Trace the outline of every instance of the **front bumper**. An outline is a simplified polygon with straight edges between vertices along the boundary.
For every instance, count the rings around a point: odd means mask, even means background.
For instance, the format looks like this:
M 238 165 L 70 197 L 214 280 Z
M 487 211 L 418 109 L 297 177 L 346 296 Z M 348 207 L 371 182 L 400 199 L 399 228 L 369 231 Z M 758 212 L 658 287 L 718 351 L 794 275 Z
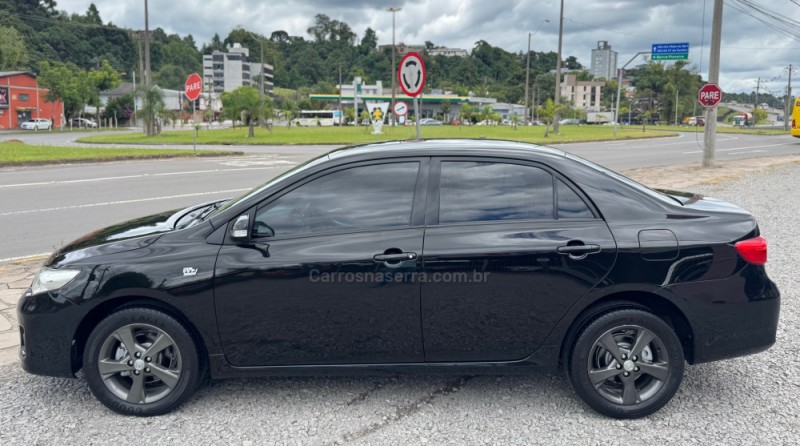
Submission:
M 44 293 L 33 295 L 26 293 L 20 300 L 17 307 L 17 315 L 20 328 L 20 347 L 19 352 L 21 367 L 31 374 L 64 377 L 72 377 L 77 369 L 73 366 L 80 363 L 73 338 L 80 320 L 77 306 L 68 300 L 51 293 Z

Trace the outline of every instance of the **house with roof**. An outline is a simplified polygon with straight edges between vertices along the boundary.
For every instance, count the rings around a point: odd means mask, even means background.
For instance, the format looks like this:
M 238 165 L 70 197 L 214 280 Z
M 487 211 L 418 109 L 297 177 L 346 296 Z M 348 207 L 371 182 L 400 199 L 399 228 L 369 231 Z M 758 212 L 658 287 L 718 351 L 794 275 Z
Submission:
M 59 101 L 47 101 L 46 96 L 49 90 L 38 85 L 36 73 L 28 71 L 0 71 L 0 129 L 17 129 L 21 123 L 34 118 L 44 118 L 53 121 L 53 127 L 61 127 L 64 121 L 63 116 L 63 103 Z

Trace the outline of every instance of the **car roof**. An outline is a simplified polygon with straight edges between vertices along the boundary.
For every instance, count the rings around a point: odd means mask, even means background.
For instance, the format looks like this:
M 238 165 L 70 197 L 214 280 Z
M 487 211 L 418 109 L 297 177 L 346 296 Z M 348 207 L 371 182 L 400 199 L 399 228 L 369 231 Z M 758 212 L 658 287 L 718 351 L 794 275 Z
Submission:
M 392 141 L 345 147 L 331 151 L 328 155 L 329 160 L 353 157 L 367 157 L 378 154 L 388 157 L 405 155 L 412 156 L 459 155 L 507 155 L 528 157 L 534 155 L 566 156 L 566 152 L 549 147 L 515 141 L 480 139 L 433 139 L 425 140 Z

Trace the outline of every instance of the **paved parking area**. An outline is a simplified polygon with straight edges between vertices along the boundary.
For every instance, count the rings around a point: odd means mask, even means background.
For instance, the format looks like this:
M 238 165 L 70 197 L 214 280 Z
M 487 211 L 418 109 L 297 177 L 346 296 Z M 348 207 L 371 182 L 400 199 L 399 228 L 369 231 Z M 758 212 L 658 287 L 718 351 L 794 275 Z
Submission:
M 35 259 L 22 262 L 11 262 L 0 265 L 0 365 L 15 361 L 17 357 L 17 347 L 19 343 L 18 327 L 16 323 L 16 305 L 20 297 L 30 285 L 36 271 L 44 259 Z
M 595 444 L 610 445 L 688 443 L 723 445 L 758 444 L 796 444 L 800 429 L 800 319 L 798 297 L 797 217 L 800 213 L 800 165 L 795 164 L 752 174 L 736 180 L 698 187 L 694 190 L 734 202 L 755 214 L 770 245 L 768 272 L 783 294 L 783 304 L 777 344 L 770 351 L 757 355 L 687 368 L 682 387 L 667 408 L 643 420 L 621 421 L 598 416 L 579 401 L 563 376 L 540 373 L 527 376 L 431 376 L 241 379 L 212 382 L 174 413 L 149 419 L 123 417 L 110 412 L 93 399 L 83 379 L 60 379 L 25 375 L 14 362 L 0 366 L 0 444 L 224 444 L 245 445 L 276 444 L 481 444 Z M 0 270 L 0 296 L 4 323 L 11 323 L 13 290 L 30 284 L 31 265 L 4 265 Z

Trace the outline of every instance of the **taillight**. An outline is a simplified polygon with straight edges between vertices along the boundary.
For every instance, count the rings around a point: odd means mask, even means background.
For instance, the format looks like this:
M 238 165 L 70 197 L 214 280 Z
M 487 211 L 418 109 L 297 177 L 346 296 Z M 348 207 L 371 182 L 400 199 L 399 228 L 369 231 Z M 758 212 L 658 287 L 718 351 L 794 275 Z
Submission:
M 796 120 L 794 119 L 792 119 L 792 125 L 791 123 L 792 129 L 796 129 Z
M 751 239 L 740 241 L 735 244 L 735 247 L 743 259 L 748 262 L 753 264 L 762 265 L 767 262 L 767 240 L 763 237 L 759 236 Z

